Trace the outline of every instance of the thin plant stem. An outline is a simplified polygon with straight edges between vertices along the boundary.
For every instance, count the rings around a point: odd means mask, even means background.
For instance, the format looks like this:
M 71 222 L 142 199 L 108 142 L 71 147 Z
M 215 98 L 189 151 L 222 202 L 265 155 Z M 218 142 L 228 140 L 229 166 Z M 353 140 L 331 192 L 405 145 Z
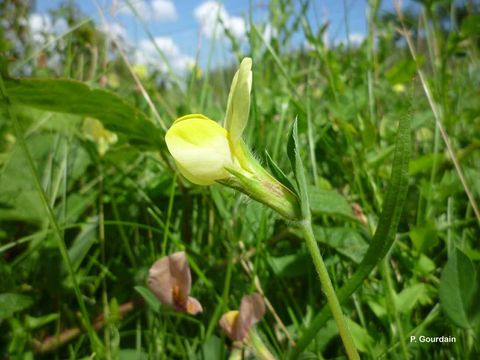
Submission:
M 338 299 L 319 249 L 312 229 L 311 221 L 307 220 L 300 221 L 300 227 L 304 235 L 307 247 L 312 259 L 330 308 L 338 329 L 345 348 L 349 359 L 352 360 L 359 360 L 360 358 L 354 343 L 353 338 L 349 330 Z
M 390 270 L 388 264 L 388 258 L 386 258 L 382 261 L 382 265 L 381 269 L 386 283 L 387 299 L 391 312 L 393 312 L 395 324 L 397 329 L 400 345 L 400 347 L 403 359 L 408 360 L 409 356 L 403 328 L 399 314 L 398 310 L 395 303 L 395 292 L 393 283 L 390 274 Z
M 104 190 L 104 174 L 102 160 L 99 161 L 99 171 L 100 179 L 99 183 L 98 214 L 98 233 L 100 245 L 100 253 L 102 265 L 108 267 L 106 263 L 105 242 L 104 206 L 104 196 L 103 198 Z M 102 293 L 103 313 L 104 317 L 107 321 L 107 325 L 104 332 L 105 352 L 104 356 L 108 360 L 112 360 L 112 352 L 110 330 L 111 324 L 108 320 L 110 316 L 110 309 L 108 299 L 107 285 L 105 276 L 102 276 L 101 284 L 102 288 Z
M 233 348 L 228 358 L 230 360 L 242 360 L 243 358 L 243 352 L 242 348 L 234 347 Z
M 250 338 L 249 340 L 250 344 L 254 351 L 255 357 L 260 360 L 273 360 L 277 359 L 275 357 L 269 350 L 265 345 L 260 337 L 256 332 L 255 330 L 251 330 L 249 334 Z

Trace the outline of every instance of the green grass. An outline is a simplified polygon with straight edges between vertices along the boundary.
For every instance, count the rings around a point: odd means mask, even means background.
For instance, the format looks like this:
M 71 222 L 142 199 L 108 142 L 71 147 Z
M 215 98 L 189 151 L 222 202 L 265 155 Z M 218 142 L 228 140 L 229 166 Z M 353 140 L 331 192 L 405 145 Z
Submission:
M 217 326 L 222 313 L 237 308 L 243 295 L 256 291 L 268 298 L 267 314 L 255 330 L 276 358 L 337 358 L 346 355 L 301 231 L 295 221 L 285 221 L 273 211 L 220 184 L 207 187 L 193 186 L 178 173 L 162 136 L 177 116 L 198 112 L 222 122 L 231 80 L 237 66 L 192 71 L 185 79 L 176 78 L 169 86 L 159 85 L 152 76 L 132 78 L 133 70 L 115 47 L 106 52 L 107 39 L 87 20 L 76 18 L 63 38 L 61 81 L 40 59 L 51 55 L 50 48 L 15 53 L 1 31 L 0 178 L 0 356 L 7 358 L 96 358 L 227 359 L 232 345 Z M 362 359 L 474 359 L 479 357 L 480 317 L 478 313 L 480 264 L 478 201 L 480 197 L 480 39 L 478 7 L 457 8 L 434 2 L 415 13 L 383 15 L 373 0 L 368 11 L 368 36 L 360 46 L 325 46 L 322 30 L 308 20 L 306 7 L 319 6 L 312 2 L 291 12 L 293 0 L 273 0 L 269 6 L 270 22 L 279 34 L 267 44 L 257 24 L 248 32 L 249 53 L 243 54 L 233 42 L 230 49 L 238 61 L 245 55 L 253 58 L 253 86 L 250 119 L 243 137 L 258 159 L 274 173 L 273 162 L 293 181 L 298 173 L 289 162 L 287 144 L 294 119 L 298 120 L 298 150 L 302 161 L 315 236 Z M 160 257 L 181 250 L 187 251 L 193 279 L 191 295 L 200 300 L 205 312 L 195 317 L 179 313 L 161 305 L 146 287 L 148 268 Z M 85 117 L 100 119 L 105 128 L 116 133 L 119 141 L 111 143 L 103 156 L 98 152 L 99 133 L 87 135 L 84 125 Z M 411 336 L 454 336 L 457 342 L 440 344 L 411 342 Z M 308 51 L 291 51 L 297 33 L 304 34 L 312 46 Z M 21 76 L 26 65 L 32 68 L 31 80 Z M 450 29 L 442 28 L 448 18 L 456 21 Z

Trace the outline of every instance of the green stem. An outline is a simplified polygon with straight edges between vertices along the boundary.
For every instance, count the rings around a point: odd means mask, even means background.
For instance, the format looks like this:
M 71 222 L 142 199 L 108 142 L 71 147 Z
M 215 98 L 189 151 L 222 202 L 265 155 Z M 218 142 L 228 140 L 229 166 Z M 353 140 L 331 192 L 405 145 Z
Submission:
M 359 360 L 360 358 L 347 325 L 338 299 L 327 270 L 313 233 L 311 222 L 308 220 L 304 220 L 300 222 L 300 226 L 305 238 L 306 244 L 311 256 L 325 294 L 327 298 L 328 304 L 335 320 L 349 359 Z
M 234 344 L 232 348 L 231 352 L 228 358 L 228 360 L 243 360 L 243 349 L 242 347 L 238 347 Z
M 254 329 L 249 333 L 249 340 L 250 345 L 253 349 L 255 356 L 256 359 L 263 360 L 273 360 L 277 359 L 275 357 L 269 350 L 265 345 L 260 337 L 256 332 Z

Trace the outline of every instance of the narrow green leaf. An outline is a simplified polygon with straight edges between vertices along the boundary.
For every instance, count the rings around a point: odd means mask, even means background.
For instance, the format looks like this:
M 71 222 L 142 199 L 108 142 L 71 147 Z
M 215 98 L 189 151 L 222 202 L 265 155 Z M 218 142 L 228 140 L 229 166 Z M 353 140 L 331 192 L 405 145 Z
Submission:
M 288 142 L 287 147 L 287 152 L 294 174 L 298 189 L 298 195 L 300 200 L 302 216 L 306 219 L 310 219 L 311 216 L 310 211 L 307 182 L 304 169 L 302 160 L 299 151 L 300 147 L 298 141 L 298 121 L 299 120 L 295 119 L 292 128 Z
M 411 147 L 411 137 L 410 133 L 411 115 L 409 114 L 399 121 L 398 131 L 396 139 L 395 152 L 394 158 L 388 191 L 383 206 L 376 231 L 366 254 L 361 263 L 353 275 L 337 293 L 340 302 L 344 303 L 351 295 L 364 281 L 375 267 L 386 255 L 393 244 L 408 190 L 408 170 Z M 314 319 L 303 335 L 297 343 L 297 347 L 292 352 L 289 358 L 296 358 L 310 343 L 315 337 L 318 331 L 328 319 L 331 315 L 329 308 L 325 305 Z
M 475 269 L 470 259 L 459 249 L 455 249 L 452 253 L 445 267 L 442 272 L 439 291 L 440 303 L 444 312 L 454 324 L 462 328 L 471 328 L 470 314 L 472 303 L 472 298 L 477 286 L 476 273 Z
M 92 219 L 92 220 L 81 226 L 81 231 L 76 237 L 72 244 L 68 250 L 68 254 L 72 262 L 73 269 L 77 271 L 79 267 L 83 260 L 87 255 L 90 249 L 97 239 L 97 226 L 96 219 Z
M 134 288 L 142 297 L 148 305 L 155 313 L 159 313 L 161 305 L 159 301 L 155 296 L 149 289 L 142 286 L 135 286 Z
M 33 330 L 44 326 L 50 323 L 59 319 L 61 314 L 57 313 L 53 313 L 51 314 L 50 314 L 38 317 L 34 317 L 27 315 L 25 318 L 25 323 L 26 327 L 30 330 Z
M 281 169 L 273 160 L 268 152 L 266 152 L 265 151 L 267 164 L 272 173 L 275 178 L 287 188 L 297 195 L 298 196 L 297 192 L 294 185 L 293 184 L 287 176 Z
M 132 143 L 151 148 L 158 148 L 163 145 L 163 132 L 149 121 L 145 114 L 140 111 L 115 94 L 103 89 L 93 89 L 83 83 L 74 80 L 54 79 L 30 79 L 12 80 L 5 80 L 5 86 L 13 104 L 14 103 L 54 112 L 66 113 L 92 117 L 100 120 L 107 129 L 125 135 Z

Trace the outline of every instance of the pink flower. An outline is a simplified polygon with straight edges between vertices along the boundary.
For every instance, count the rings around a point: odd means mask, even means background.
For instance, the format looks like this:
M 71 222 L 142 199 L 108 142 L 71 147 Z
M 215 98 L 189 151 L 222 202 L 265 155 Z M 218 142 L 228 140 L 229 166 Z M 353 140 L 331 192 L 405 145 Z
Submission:
M 155 262 L 149 271 L 148 286 L 158 299 L 162 303 L 173 308 L 178 311 L 194 315 L 203 311 L 201 304 L 197 299 L 189 296 L 191 288 L 191 274 L 186 254 L 182 251 L 161 258 Z
M 262 319 L 265 313 L 265 304 L 263 299 L 257 292 L 250 295 L 243 296 L 239 310 L 231 311 L 224 314 L 220 320 L 219 325 L 225 332 L 232 341 L 241 341 L 245 340 L 251 327 L 260 320 Z

